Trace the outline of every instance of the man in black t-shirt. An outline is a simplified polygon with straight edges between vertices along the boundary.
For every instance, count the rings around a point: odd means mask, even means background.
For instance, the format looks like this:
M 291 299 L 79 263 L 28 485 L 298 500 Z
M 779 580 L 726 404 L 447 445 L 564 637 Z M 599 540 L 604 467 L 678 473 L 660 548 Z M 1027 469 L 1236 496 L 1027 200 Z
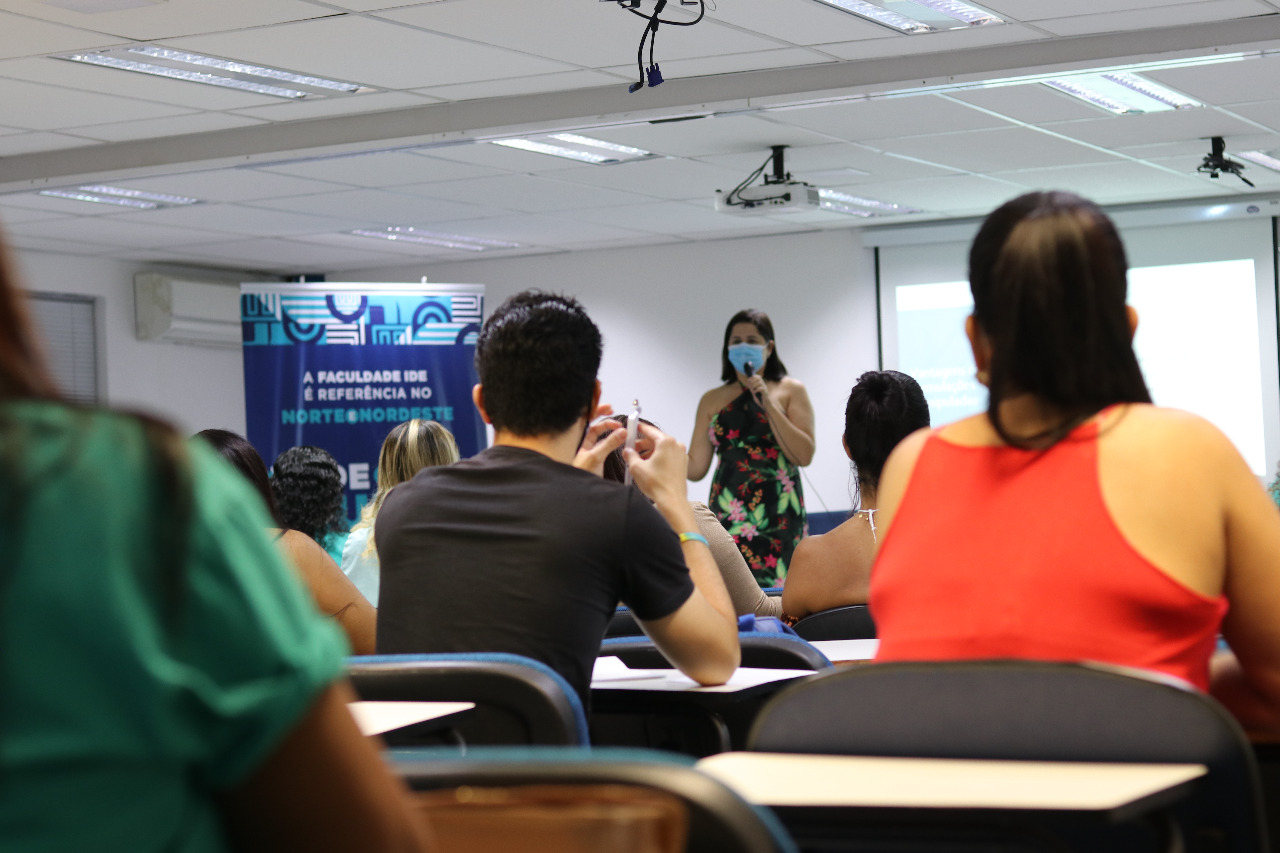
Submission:
M 642 428 L 653 449 L 643 458 L 633 450 L 625 451 L 635 482 L 643 492 L 600 478 L 604 458 L 624 443 L 626 433 L 612 421 L 588 427 L 599 408 L 600 386 L 596 376 L 602 350 L 600 333 L 575 299 L 527 291 L 504 302 L 485 323 L 475 349 L 480 384 L 473 389 L 474 402 L 495 433 L 494 446 L 454 466 L 425 469 L 389 494 L 379 514 L 375 534 L 382 571 L 377 643 L 379 653 L 446 652 L 513 652 L 545 662 L 564 676 L 587 704 L 591 671 L 606 625 L 619 600 L 631 607 L 660 650 L 684 673 L 703 684 L 722 684 L 739 664 L 735 612 L 685 496 L 685 448 L 657 430 Z

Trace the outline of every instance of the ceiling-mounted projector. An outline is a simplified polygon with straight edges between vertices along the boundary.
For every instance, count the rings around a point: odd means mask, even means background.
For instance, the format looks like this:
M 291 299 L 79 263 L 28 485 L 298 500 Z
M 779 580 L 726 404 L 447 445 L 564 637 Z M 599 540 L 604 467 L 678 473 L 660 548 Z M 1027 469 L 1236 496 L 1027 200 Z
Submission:
M 740 184 L 729 192 L 716 191 L 715 207 L 718 212 L 742 215 L 763 215 L 802 211 L 818 208 L 821 204 L 820 189 L 802 181 L 795 180 L 785 171 L 784 158 L 785 145 L 771 146 L 772 156 Z M 772 174 L 764 174 L 764 184 L 750 186 L 772 163 Z

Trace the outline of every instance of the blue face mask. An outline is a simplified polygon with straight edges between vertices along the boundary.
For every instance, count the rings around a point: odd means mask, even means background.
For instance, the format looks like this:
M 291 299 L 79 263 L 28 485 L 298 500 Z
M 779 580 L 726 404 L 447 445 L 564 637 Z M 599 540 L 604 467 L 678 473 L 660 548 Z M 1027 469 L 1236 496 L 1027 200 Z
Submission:
M 763 368 L 765 360 L 765 346 L 743 343 L 739 343 L 729 346 L 727 354 L 729 361 L 739 373 L 747 375 L 746 364 L 751 363 L 754 372 L 758 372 Z

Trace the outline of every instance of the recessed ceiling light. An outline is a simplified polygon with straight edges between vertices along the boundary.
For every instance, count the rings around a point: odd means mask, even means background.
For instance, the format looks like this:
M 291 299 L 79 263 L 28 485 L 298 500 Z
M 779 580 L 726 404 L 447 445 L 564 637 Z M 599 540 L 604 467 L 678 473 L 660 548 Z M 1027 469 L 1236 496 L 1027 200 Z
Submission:
M 1269 169 L 1280 172 L 1280 159 L 1261 151 L 1246 151 L 1244 152 L 1231 152 L 1234 156 Z
M 907 206 L 860 197 L 829 189 L 819 189 L 820 208 L 834 212 L 863 217 L 896 214 L 911 214 L 923 211 Z
M 555 156 L 596 165 L 607 165 L 653 158 L 657 156 L 646 150 L 571 133 L 557 133 L 530 137 L 490 140 L 492 144 Z
M 1097 106 L 1118 115 L 1135 114 L 1201 107 L 1201 103 L 1174 90 L 1156 83 L 1131 72 L 1117 71 L 1113 72 L 1079 74 L 1044 80 L 1045 85 Z
M 122 49 L 62 55 L 54 58 L 180 80 L 200 83 L 290 99 L 297 99 L 317 95 L 349 94 L 370 90 L 357 84 L 298 74 L 292 72 L 148 45 Z
M 826 4 L 906 34 L 916 34 L 994 24 L 1003 24 L 1004 20 L 987 9 L 957 0 L 882 0 L 878 3 L 872 3 L 865 0 L 818 0 Z
M 186 206 L 200 203 L 199 199 L 100 185 L 92 185 L 69 189 L 40 190 L 39 195 L 93 203 L 108 204 L 147 210 L 163 207 Z
M 517 248 L 522 244 L 510 242 L 429 231 L 406 226 L 394 226 L 379 230 L 360 229 L 350 232 L 354 235 L 391 241 L 415 243 L 478 252 L 503 248 Z

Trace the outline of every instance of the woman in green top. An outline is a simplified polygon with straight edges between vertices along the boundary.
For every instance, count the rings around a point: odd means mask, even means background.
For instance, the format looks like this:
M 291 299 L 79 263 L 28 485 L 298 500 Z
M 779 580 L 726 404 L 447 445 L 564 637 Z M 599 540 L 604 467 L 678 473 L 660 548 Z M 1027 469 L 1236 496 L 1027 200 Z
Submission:
M 18 288 L 0 246 L 0 542 L 5 546 L 0 578 L 0 847 L 13 851 L 217 851 L 249 848 L 323 850 L 423 850 L 407 798 L 346 712 L 352 693 L 341 679 L 346 640 L 317 612 L 263 530 L 269 524 L 258 499 L 231 469 L 204 447 L 188 447 L 171 428 L 153 420 L 79 408 L 60 400 L 39 356 Z

